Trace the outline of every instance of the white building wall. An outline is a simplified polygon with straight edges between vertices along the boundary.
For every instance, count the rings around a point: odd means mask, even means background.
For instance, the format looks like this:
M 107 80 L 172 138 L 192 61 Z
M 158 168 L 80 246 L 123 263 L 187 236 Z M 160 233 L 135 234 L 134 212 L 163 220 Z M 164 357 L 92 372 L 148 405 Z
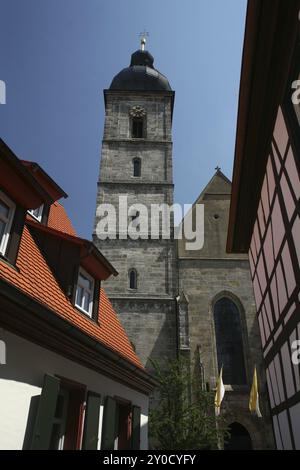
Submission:
M 103 414 L 103 407 L 105 396 L 118 396 L 130 401 L 135 405 L 141 407 L 141 449 L 147 449 L 148 443 L 148 397 L 130 388 L 48 350 L 1 329 L 1 339 L 6 343 L 6 364 L 0 364 L 0 450 L 11 449 L 21 450 L 23 446 L 31 398 L 41 394 L 42 387 L 45 374 L 58 375 L 83 384 L 91 391 L 101 394 L 101 402 L 98 443 L 99 449 L 101 442 L 101 434 Z

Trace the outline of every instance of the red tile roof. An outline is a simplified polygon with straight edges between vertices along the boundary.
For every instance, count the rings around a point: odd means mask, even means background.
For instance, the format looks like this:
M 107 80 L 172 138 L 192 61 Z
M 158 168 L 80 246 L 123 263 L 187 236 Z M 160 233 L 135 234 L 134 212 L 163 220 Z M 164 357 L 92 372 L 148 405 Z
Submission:
M 132 346 L 116 314 L 103 289 L 101 291 L 99 306 L 99 325 L 80 312 L 73 306 L 70 300 L 62 291 L 46 261 L 31 235 L 29 226 L 25 225 L 21 239 L 19 251 L 16 264 L 18 271 L 6 263 L 0 261 L 0 278 L 4 279 L 26 294 L 47 307 L 66 320 L 103 344 L 110 349 L 140 368 L 144 368 L 143 367 Z M 63 230 L 73 235 L 75 232 L 61 204 L 55 203 L 50 211 L 49 226 Z
M 59 230 L 68 234 L 76 236 L 77 235 L 75 229 L 74 229 L 70 220 L 66 213 L 65 209 L 64 208 L 59 202 L 55 202 L 50 206 L 50 210 L 48 220 L 48 226 L 57 230 Z

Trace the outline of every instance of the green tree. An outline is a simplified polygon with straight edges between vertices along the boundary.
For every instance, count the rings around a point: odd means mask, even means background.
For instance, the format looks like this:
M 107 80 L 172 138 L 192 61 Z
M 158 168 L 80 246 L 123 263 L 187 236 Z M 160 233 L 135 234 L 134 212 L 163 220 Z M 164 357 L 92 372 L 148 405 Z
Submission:
M 191 363 L 185 359 L 166 360 L 162 363 L 152 361 L 155 377 L 159 384 L 155 399 L 155 406 L 149 413 L 149 428 L 151 441 L 154 448 L 165 450 L 193 450 L 218 449 L 225 437 L 227 432 L 223 416 L 216 418 L 214 410 L 214 392 L 204 391 L 196 374 L 191 373 Z

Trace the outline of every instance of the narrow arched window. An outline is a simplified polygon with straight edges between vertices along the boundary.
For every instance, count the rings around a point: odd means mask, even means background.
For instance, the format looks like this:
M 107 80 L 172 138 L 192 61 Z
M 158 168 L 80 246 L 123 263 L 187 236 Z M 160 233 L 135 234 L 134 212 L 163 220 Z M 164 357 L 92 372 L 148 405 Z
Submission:
M 141 175 L 141 160 L 138 158 L 134 158 L 133 161 L 133 176 L 136 177 L 140 177 Z
M 237 305 L 230 299 L 226 297 L 223 297 L 214 304 L 214 318 L 216 341 L 218 366 L 219 372 L 223 365 L 223 380 L 224 384 L 238 385 L 242 384 L 246 384 L 246 374 L 244 357 L 241 320 L 239 311 Z
M 143 138 L 144 136 L 144 119 L 141 117 L 135 117 L 133 118 L 132 119 L 132 138 Z
M 129 285 L 130 289 L 137 289 L 137 273 L 135 269 L 131 269 L 129 272 Z

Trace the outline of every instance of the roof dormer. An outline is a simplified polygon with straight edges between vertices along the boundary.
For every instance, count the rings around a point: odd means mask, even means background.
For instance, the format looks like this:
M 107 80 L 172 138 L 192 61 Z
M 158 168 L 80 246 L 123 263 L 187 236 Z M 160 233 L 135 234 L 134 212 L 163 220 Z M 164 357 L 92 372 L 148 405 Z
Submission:
M 6 144 L 3 140 L 0 139 L 0 214 L 0 256 L 5 259 L 11 264 L 15 264 L 21 236 L 24 226 L 27 211 L 36 220 L 47 225 L 50 208 L 56 201 L 62 197 L 67 197 L 66 193 L 62 190 L 48 174 L 36 163 L 20 160 Z

